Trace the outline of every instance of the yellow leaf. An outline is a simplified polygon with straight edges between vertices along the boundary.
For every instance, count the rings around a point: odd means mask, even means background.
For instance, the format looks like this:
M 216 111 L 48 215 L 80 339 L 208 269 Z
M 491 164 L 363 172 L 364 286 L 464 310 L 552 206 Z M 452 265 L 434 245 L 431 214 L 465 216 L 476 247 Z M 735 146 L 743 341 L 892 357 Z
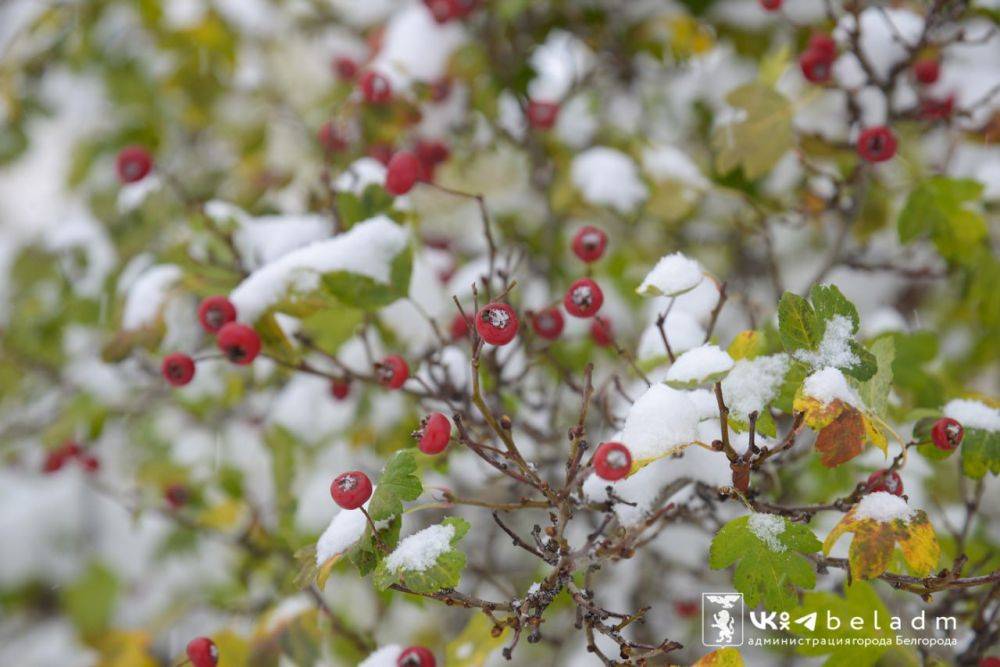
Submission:
M 884 523 L 870 519 L 866 519 L 857 523 L 854 529 L 854 535 L 849 550 L 849 561 L 851 573 L 855 578 L 864 579 L 873 579 L 885 572 L 891 561 L 898 532 L 895 524 L 900 522 Z
M 746 330 L 739 333 L 733 340 L 728 349 L 728 353 L 734 360 L 745 359 L 752 359 L 759 355 L 764 342 L 763 337 L 758 330 Z
M 868 415 L 863 415 L 863 420 L 865 433 L 867 440 L 882 451 L 886 457 L 888 454 L 888 445 L 887 438 L 879 427 L 872 421 Z
M 899 546 L 907 564 L 915 576 L 927 576 L 937 567 L 940 556 L 941 550 L 933 528 L 924 511 L 920 510 L 909 521 L 906 536 L 899 539 Z
M 729 647 L 716 650 L 704 656 L 694 663 L 692 667 L 743 667 L 745 663 L 739 651 L 734 648 Z
M 508 628 L 504 627 L 499 633 L 487 616 L 480 614 L 474 614 L 459 636 L 449 643 L 446 648 L 446 657 L 445 664 L 451 667 L 479 667 L 484 664 L 494 651 L 503 645 Z
M 809 428 L 818 431 L 830 424 L 838 417 L 845 407 L 844 403 L 838 399 L 826 404 L 811 396 L 797 393 L 793 401 L 793 412 L 804 412 L 804 422 Z
M 230 630 L 224 630 L 211 636 L 219 651 L 219 659 L 217 667 L 244 667 L 250 662 L 250 648 L 247 640 Z
M 221 530 L 231 528 L 237 524 L 244 515 L 245 507 L 241 501 L 234 499 L 227 499 L 203 511 L 199 517 L 200 523 L 207 527 Z
M 157 663 L 149 652 L 150 637 L 145 631 L 126 631 L 112 630 L 99 640 L 96 647 L 101 655 L 97 667 L 156 667 Z

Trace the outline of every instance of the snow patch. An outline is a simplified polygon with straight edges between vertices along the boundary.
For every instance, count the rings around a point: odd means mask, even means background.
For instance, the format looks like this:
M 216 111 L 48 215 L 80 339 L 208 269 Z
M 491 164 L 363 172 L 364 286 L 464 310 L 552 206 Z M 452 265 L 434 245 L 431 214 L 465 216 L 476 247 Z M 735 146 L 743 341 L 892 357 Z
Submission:
M 571 176 L 573 184 L 580 190 L 585 200 L 591 204 L 608 206 L 623 214 L 631 213 L 648 195 L 647 187 L 640 178 L 638 169 L 632 158 L 622 152 L 612 148 L 597 146 L 582 152 L 575 157 L 571 166 Z
M 122 328 L 126 330 L 136 330 L 153 324 L 158 316 L 169 289 L 182 275 L 181 269 L 175 265 L 166 264 L 154 266 L 142 273 L 128 289 L 122 317 Z
M 351 510 L 340 510 L 333 518 L 327 528 L 320 537 L 316 546 L 316 566 L 321 566 L 331 558 L 344 552 L 356 543 L 363 535 L 367 526 L 366 520 L 362 512 Z
M 439 557 L 451 548 L 451 541 L 455 532 L 455 526 L 441 524 L 428 527 L 403 539 L 385 561 L 387 569 L 394 574 L 402 570 L 414 572 L 422 572 L 433 566 Z
M 660 384 L 654 384 L 631 406 L 619 439 L 628 446 L 635 461 L 653 458 L 665 453 L 673 447 L 694 441 L 697 434 L 698 413 L 695 405 L 685 393 Z
M 704 274 L 700 264 L 695 260 L 690 259 L 681 253 L 677 252 L 661 258 L 636 290 L 638 294 L 649 296 L 676 296 L 692 290 L 703 280 Z
M 847 316 L 837 315 L 827 321 L 823 337 L 817 350 L 796 350 L 793 354 L 795 358 L 815 368 L 827 366 L 839 368 L 848 368 L 857 364 L 860 360 L 856 353 L 851 350 L 850 344 L 853 339 L 853 323 Z
M 964 428 L 977 428 L 992 432 L 1000 431 L 1000 410 L 991 407 L 977 400 L 965 399 L 955 399 L 946 404 L 943 409 L 944 415 L 960 422 Z
M 750 412 L 760 412 L 775 396 L 783 381 L 790 364 L 790 358 L 785 354 L 776 354 L 752 359 L 742 359 L 736 362 L 732 369 L 722 381 L 723 394 L 733 417 L 742 421 L 748 420 Z
M 399 658 L 404 649 L 398 645 L 389 645 L 381 648 L 372 653 L 363 661 L 357 667 L 397 667 Z
M 686 352 L 679 356 L 669 369 L 666 377 L 667 381 L 685 384 L 696 382 L 700 383 L 724 373 L 733 368 L 734 363 L 729 354 L 715 345 L 702 345 Z
M 748 521 L 748 526 L 751 532 L 767 546 L 770 551 L 777 553 L 785 552 L 786 548 L 779 538 L 786 528 L 785 521 L 779 516 L 773 514 L 761 513 L 754 513 L 750 515 Z
M 808 376 L 803 383 L 803 393 L 826 404 L 838 399 L 857 408 L 864 404 L 855 391 L 848 383 L 842 372 L 835 368 L 827 367 Z
M 891 522 L 898 519 L 906 521 L 915 513 L 901 497 L 887 492 L 876 492 L 865 495 L 854 509 L 854 518 L 858 520 L 871 519 L 881 522 Z

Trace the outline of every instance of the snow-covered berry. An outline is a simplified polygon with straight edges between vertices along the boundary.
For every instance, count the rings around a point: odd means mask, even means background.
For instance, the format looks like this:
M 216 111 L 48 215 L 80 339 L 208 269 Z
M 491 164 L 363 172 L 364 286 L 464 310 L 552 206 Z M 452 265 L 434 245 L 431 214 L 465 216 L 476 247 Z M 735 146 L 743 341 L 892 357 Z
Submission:
M 936 421 L 933 425 L 931 431 L 931 436 L 933 444 L 939 449 L 945 451 L 950 451 L 956 449 L 962 442 L 964 435 L 964 428 L 957 420 L 945 417 Z
M 152 171 L 153 162 L 152 154 L 145 148 L 140 146 L 129 146 L 121 150 L 116 159 L 116 169 L 119 179 L 123 183 L 132 183 L 142 180 Z
M 605 442 L 600 444 L 595 453 L 593 463 L 596 474 L 603 479 L 610 481 L 621 479 L 628 475 L 631 468 L 632 460 L 631 453 L 625 445 L 619 442 Z
M 363 97 L 366 102 L 372 104 L 384 104 L 389 102 L 392 97 L 392 88 L 388 79 L 378 72 L 371 70 L 367 70 L 361 75 L 359 83 L 360 88 Z
M 564 307 L 569 314 L 580 318 L 590 317 L 597 313 L 603 304 L 603 292 L 597 283 L 589 278 L 581 278 L 574 282 L 567 291 L 564 298 Z
M 235 306 L 226 296 L 216 295 L 204 298 L 198 307 L 198 318 L 201 325 L 206 332 L 215 334 L 225 325 L 236 320 L 237 314 Z
M 332 64 L 332 68 L 339 79 L 346 81 L 351 81 L 357 76 L 358 66 L 355 60 L 346 56 L 338 56 L 333 59 Z
M 214 667 L 218 663 L 219 653 L 217 646 L 210 638 L 201 636 L 193 639 L 187 645 L 186 653 L 193 667 Z
M 829 81 L 831 77 L 832 67 L 832 58 L 829 53 L 815 48 L 809 48 L 800 57 L 799 62 L 800 68 L 804 77 L 809 81 L 813 83 L 825 83 Z
M 367 475 L 360 471 L 350 471 L 338 475 L 331 484 L 330 492 L 333 499 L 342 509 L 353 510 L 359 508 L 371 497 L 373 489 L 371 481 Z
M 540 337 L 547 340 L 555 340 L 560 336 L 564 328 L 565 320 L 560 310 L 555 307 L 550 307 L 543 310 L 531 314 L 531 325 L 534 332 Z
M 886 492 L 894 495 L 901 496 L 904 489 L 902 480 L 899 474 L 893 470 L 877 470 L 868 477 L 866 484 L 866 490 L 869 492 Z
M 857 152 L 864 160 L 876 163 L 889 160 L 896 154 L 897 146 L 897 139 L 891 130 L 885 126 L 874 126 L 861 131 L 857 141 Z
M 572 249 L 575 255 L 584 262 L 591 263 L 600 259 L 603 255 L 605 251 L 608 239 L 606 233 L 602 230 L 596 227 L 587 225 L 577 231 L 572 240 Z
M 417 181 L 422 171 L 422 166 L 420 160 L 414 153 L 407 151 L 398 151 L 388 162 L 384 188 L 393 195 L 403 195 L 410 191 Z
M 330 386 L 330 394 L 337 400 L 344 400 L 349 395 L 350 389 L 350 381 L 344 378 L 339 378 L 331 381 Z
M 543 130 L 551 129 L 555 124 L 559 114 L 560 108 L 558 103 L 532 100 L 528 102 L 526 113 L 529 123 L 532 128 Z
M 611 345 L 613 341 L 613 329 L 610 320 L 601 316 L 596 316 L 591 323 L 590 332 L 592 340 L 600 347 L 607 347 Z
M 397 667 L 436 667 L 436 661 L 432 652 L 424 646 L 412 646 L 406 648 L 400 655 L 397 661 Z
M 406 361 L 398 355 L 389 355 L 375 365 L 375 375 L 381 385 L 391 389 L 398 389 L 405 383 L 409 376 L 409 367 Z
M 431 455 L 439 454 L 446 448 L 451 437 L 452 425 L 447 416 L 439 412 L 434 412 L 423 421 L 421 428 L 416 434 L 419 438 L 418 446 L 421 452 Z
M 940 76 L 940 64 L 938 60 L 934 58 L 924 58 L 919 60 L 914 64 L 913 69 L 914 76 L 918 82 L 925 85 L 936 83 Z
M 161 366 L 161 373 L 168 383 L 174 386 L 184 386 L 191 382 L 195 374 L 196 367 L 193 358 L 186 354 L 182 353 L 172 353 L 164 356 Z
M 513 309 L 508 304 L 496 302 L 488 304 L 482 307 L 476 315 L 475 323 L 477 331 L 484 341 L 493 345 L 505 345 L 513 340 L 519 328 L 519 320 Z
M 325 153 L 333 153 L 342 151 L 348 146 L 348 142 L 346 138 L 338 129 L 332 121 L 328 121 L 322 124 L 317 134 L 318 141 Z
M 219 348 L 230 362 L 240 365 L 247 365 L 253 362 L 261 350 L 261 339 L 255 330 L 249 326 L 235 322 L 230 322 L 221 328 L 218 334 L 217 343 Z

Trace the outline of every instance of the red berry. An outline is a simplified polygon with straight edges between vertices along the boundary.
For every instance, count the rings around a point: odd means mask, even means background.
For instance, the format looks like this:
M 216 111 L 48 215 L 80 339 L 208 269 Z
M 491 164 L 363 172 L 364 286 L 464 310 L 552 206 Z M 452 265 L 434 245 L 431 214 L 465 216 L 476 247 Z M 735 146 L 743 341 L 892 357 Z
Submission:
M 590 329 L 590 333 L 593 340 L 598 346 L 605 347 L 610 346 L 613 341 L 613 330 L 610 322 L 606 317 L 596 316 L 593 320 Z
M 466 337 L 469 331 L 469 320 L 461 314 L 456 314 L 450 325 L 449 330 L 452 340 L 457 340 Z
M 782 0 L 758 0 L 761 7 L 767 11 L 772 12 L 776 11 L 780 9 L 782 5 Z
M 953 419 L 944 417 L 938 420 L 932 425 L 931 435 L 933 443 L 938 449 L 945 451 L 951 451 L 957 448 L 962 442 L 964 435 L 964 430 L 962 425 L 957 421 Z
M 382 164 L 387 166 L 391 159 L 394 153 L 392 146 L 385 144 L 374 144 L 368 150 L 368 155 Z
M 414 151 L 420 161 L 428 165 L 435 167 L 446 160 L 450 155 L 450 151 L 448 147 L 444 142 L 437 140 L 419 140 L 414 147 Z
M 807 50 L 814 50 L 828 55 L 831 61 L 837 56 L 837 45 L 835 40 L 829 35 L 825 33 L 815 33 L 810 36 Z
M 805 78 L 812 83 L 824 83 L 830 80 L 832 60 L 829 54 L 823 51 L 810 48 L 801 55 L 799 60 L 800 68 Z
M 938 60 L 933 58 L 924 58 L 916 62 L 913 67 L 914 76 L 918 82 L 925 85 L 929 85 L 934 83 L 939 79 L 940 73 L 940 64 Z
M 345 56 L 334 57 L 332 65 L 334 71 L 341 80 L 348 81 L 353 80 L 357 75 L 358 65 L 352 58 Z
M 386 190 L 393 195 L 403 195 L 410 191 L 417 181 L 420 175 L 422 166 L 420 161 L 414 153 L 407 151 L 399 151 L 388 161 L 385 185 Z
M 603 479 L 612 481 L 626 477 L 631 469 L 632 459 L 630 452 L 626 446 L 619 442 L 606 442 L 599 445 L 595 453 L 593 463 L 596 474 Z
M 375 365 L 375 374 L 380 384 L 391 389 L 397 389 L 401 387 L 409 377 L 409 367 L 406 361 L 401 357 L 397 355 L 389 355 L 380 362 Z
M 446 23 L 453 18 L 451 0 L 424 0 L 425 5 L 437 23 L 442 24 Z
M 69 458 L 63 448 L 59 448 L 48 453 L 43 463 L 42 470 L 44 473 L 49 474 L 53 473 L 62 469 L 69 459 Z
M 564 317 L 559 309 L 555 307 L 550 308 L 531 314 L 531 322 L 532 328 L 537 335 L 546 340 L 555 340 L 560 336 L 563 330 L 565 323 Z
M 397 667 L 436 667 L 436 661 L 434 656 L 430 650 L 425 647 L 419 646 L 412 646 L 405 649 L 400 655 L 397 661 Z
M 217 333 L 224 325 L 236 320 L 237 314 L 235 306 L 227 297 L 220 295 L 206 297 L 198 307 L 198 318 L 205 331 L 212 334 Z
M 682 618 L 693 618 L 698 614 L 699 610 L 698 602 L 694 600 L 676 600 L 674 604 L 675 613 Z
M 1000 657 L 990 656 L 979 659 L 978 667 L 1000 667 Z
M 515 311 L 506 303 L 490 303 L 480 309 L 476 316 L 476 327 L 477 331 L 484 341 L 493 345 L 505 345 L 513 340 L 519 328 L 519 321 Z
M 164 378 L 173 386 L 183 386 L 189 383 L 194 377 L 196 368 L 194 360 L 188 355 L 181 353 L 173 353 L 164 357 L 161 367 L 161 372 Z
M 903 495 L 903 483 L 897 471 L 879 470 L 872 473 L 867 479 L 866 486 L 868 492 L 885 492 L 899 496 Z
M 164 491 L 164 498 L 167 504 L 173 509 L 178 509 L 186 504 L 189 498 L 188 489 L 182 484 L 170 484 Z
M 259 353 L 261 348 L 261 341 L 259 336 L 253 328 L 237 322 L 230 322 L 220 329 L 217 339 L 218 346 L 230 362 L 240 365 L 249 365 Z
M 386 77 L 372 70 L 367 70 L 361 76 L 359 83 L 364 100 L 368 103 L 373 104 L 384 104 L 389 102 L 392 97 L 392 88 L 390 83 Z
M 607 243 L 607 234 L 602 230 L 593 226 L 585 226 L 578 230 L 574 236 L 572 242 L 572 248 L 577 257 L 583 261 L 589 263 L 595 262 L 603 256 Z
M 319 129 L 317 136 L 320 145 L 326 153 L 331 153 L 343 151 L 348 145 L 348 141 L 335 127 L 332 121 L 327 121 Z
M 590 317 L 597 313 L 603 304 L 603 292 L 596 282 L 588 278 L 581 278 L 574 282 L 567 291 L 564 298 L 564 307 L 570 315 L 581 318 Z
M 943 98 L 926 98 L 922 100 L 919 113 L 920 118 L 927 121 L 944 120 L 950 117 L 953 111 L 954 103 L 954 95 L 949 95 Z
M 884 126 L 876 126 L 863 130 L 860 134 L 857 141 L 857 152 L 864 160 L 877 163 L 891 159 L 896 154 L 897 146 L 897 139 L 890 129 Z
M 443 413 L 435 412 L 424 420 L 421 430 L 417 432 L 419 436 L 419 448 L 421 452 L 431 455 L 439 454 L 446 448 L 451 437 L 452 425 L 449 419 Z
M 100 462 L 98 458 L 90 454 L 82 454 L 79 458 L 80 463 L 86 472 L 91 473 L 97 472 L 100 468 Z
M 335 379 L 331 381 L 330 390 L 333 397 L 338 400 L 343 400 L 348 396 L 350 389 L 350 382 L 346 379 L 341 378 L 339 379 Z
M 186 651 L 188 657 L 193 667 L 215 667 L 218 661 L 219 652 L 217 647 L 213 641 L 207 637 L 196 637 L 188 643 Z
M 330 485 L 330 492 L 333 499 L 343 509 L 353 510 L 359 508 L 371 497 L 373 488 L 371 481 L 365 473 L 358 471 L 353 471 L 339 474 Z
M 452 18 L 460 19 L 466 17 L 475 9 L 478 3 L 478 0 L 449 0 L 451 7 Z
M 152 169 L 153 159 L 147 148 L 139 146 L 129 146 L 120 151 L 116 160 L 116 168 L 119 179 L 122 183 L 134 183 L 146 177 Z
M 543 130 L 549 130 L 554 126 L 559 115 L 560 107 L 557 103 L 532 100 L 528 102 L 527 111 L 527 116 L 529 124 L 532 128 Z

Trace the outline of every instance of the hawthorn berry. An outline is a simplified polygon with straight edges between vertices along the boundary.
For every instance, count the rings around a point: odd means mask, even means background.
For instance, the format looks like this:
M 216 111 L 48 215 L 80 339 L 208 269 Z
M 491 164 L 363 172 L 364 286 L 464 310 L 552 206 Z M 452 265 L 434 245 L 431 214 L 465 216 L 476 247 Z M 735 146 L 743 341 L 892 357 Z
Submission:
M 482 307 L 476 315 L 476 329 L 481 338 L 487 343 L 500 346 L 505 345 L 513 340 L 519 328 L 519 321 L 515 311 L 506 303 L 491 303 Z
M 581 278 L 574 282 L 567 291 L 564 298 L 564 307 L 569 314 L 580 318 L 590 317 L 597 313 L 603 304 L 603 292 L 597 283 L 589 278 Z
M 897 149 L 897 139 L 891 130 L 885 126 L 874 126 L 861 131 L 857 141 L 857 152 L 865 161 L 876 163 L 886 161 L 894 157 Z
M 594 262 L 600 259 L 603 255 L 605 251 L 608 239 L 606 233 L 602 230 L 596 227 L 587 225 L 577 231 L 572 240 L 572 249 L 575 255 L 581 260 L 588 263 Z
M 920 118 L 927 121 L 944 120 L 950 117 L 953 111 L 955 98 L 954 95 L 949 95 L 943 98 L 926 98 L 922 100 L 919 113 Z
M 828 55 L 831 61 L 836 58 L 837 50 L 837 44 L 833 37 L 825 33 L 815 33 L 810 36 L 808 44 L 807 50 L 814 50 Z
M 682 618 L 692 618 L 698 615 L 699 606 L 697 601 L 691 599 L 675 600 L 674 605 L 675 613 Z
M 196 367 L 193 358 L 186 354 L 182 353 L 171 353 L 163 358 L 161 369 L 161 373 L 168 383 L 174 386 L 184 386 L 191 382 L 195 374 Z
M 235 322 L 230 322 L 221 328 L 218 333 L 217 342 L 219 348 L 230 362 L 240 365 L 247 365 L 253 362 L 261 350 L 261 339 L 255 330 L 249 326 Z
M 219 652 L 215 643 L 207 637 L 202 636 L 193 639 L 187 644 L 186 653 L 193 667 L 215 667 L 218 661 L 219 656 Z
M 945 417 L 936 421 L 933 425 L 931 431 L 931 436 L 933 444 L 939 449 L 943 451 L 951 451 L 957 448 L 962 442 L 964 435 L 964 430 L 962 425 L 958 421 Z
M 443 414 L 436 411 L 423 420 L 421 428 L 416 434 L 419 438 L 418 448 L 425 454 L 433 455 L 438 454 L 446 448 L 451 437 L 452 425 L 449 419 Z
M 381 74 L 372 70 L 367 70 L 360 77 L 359 85 L 365 102 L 372 104 L 386 104 L 392 99 L 392 88 L 388 79 Z
M 978 667 L 1000 667 L 1000 657 L 992 656 L 988 656 L 980 659 L 978 663 Z
M 918 82 L 925 85 L 929 85 L 935 83 L 939 79 L 940 73 L 940 64 L 938 60 L 934 58 L 924 58 L 919 60 L 914 64 L 913 69 L 914 76 Z
M 153 165 L 153 158 L 149 151 L 141 146 L 128 146 L 120 151 L 116 159 L 116 169 L 119 179 L 123 183 L 133 183 L 141 180 L 149 174 Z
M 607 347 L 611 345 L 613 341 L 613 330 L 610 320 L 604 317 L 596 316 L 593 320 L 590 329 L 590 333 L 593 340 L 599 347 Z
M 439 140 L 432 140 L 422 139 L 417 142 L 414 147 L 414 151 L 419 160 L 427 166 L 430 166 L 432 169 L 447 160 L 450 155 L 450 151 L 447 145 L 443 142 Z
M 632 460 L 631 453 L 625 445 L 619 442 L 605 442 L 600 444 L 595 453 L 593 463 L 596 474 L 603 479 L 613 481 L 623 478 L 628 475 L 631 468 Z
M 452 10 L 452 16 L 457 19 L 465 18 L 467 16 L 475 9 L 478 3 L 478 0 L 449 0 Z
M 412 646 L 405 649 L 400 655 L 397 661 L 397 667 L 436 667 L 436 661 L 432 652 L 424 646 Z
M 767 11 L 772 12 L 777 11 L 781 8 L 782 4 L 782 0 L 759 0 L 760 6 Z
M 369 147 L 367 152 L 368 156 L 387 166 L 391 159 L 394 153 L 392 146 L 382 143 L 378 143 Z
M 338 56 L 333 59 L 332 67 L 337 76 L 342 80 L 347 81 L 353 80 L 357 76 L 358 66 L 356 62 L 351 58 L 346 56 Z
M 339 378 L 331 381 L 330 388 L 331 395 L 338 400 L 344 400 L 349 395 L 350 389 L 350 382 L 344 378 Z
M 391 194 L 399 196 L 408 193 L 418 180 L 423 169 L 419 159 L 414 153 L 407 151 L 399 151 L 392 156 L 388 163 L 385 184 L 385 189 Z
M 832 69 L 832 57 L 826 52 L 814 48 L 810 48 L 801 55 L 799 60 L 800 68 L 805 78 L 812 83 L 825 83 L 830 80 Z
M 466 337 L 469 331 L 469 319 L 460 313 L 454 316 L 449 328 L 449 332 L 452 340 L 457 340 Z
M 559 103 L 530 100 L 527 106 L 526 113 L 529 124 L 532 128 L 542 130 L 549 130 L 556 124 L 560 109 Z
M 450 0 L 422 0 L 434 19 L 439 24 L 444 24 L 453 19 L 452 4 Z
M 375 374 L 380 384 L 385 387 L 392 389 L 397 389 L 401 387 L 409 377 L 409 367 L 406 361 L 398 355 L 389 355 L 380 362 L 375 365 Z
M 215 334 L 225 325 L 236 320 L 237 314 L 235 306 L 227 297 L 220 295 L 206 297 L 199 305 L 198 314 L 199 321 L 206 332 Z
M 80 455 L 82 450 L 78 443 L 71 441 L 67 441 L 58 448 L 48 453 L 43 463 L 42 471 L 47 474 L 55 472 L 63 468 L 72 459 Z
M 187 487 L 182 484 L 176 483 L 168 485 L 164 491 L 164 498 L 167 504 L 173 509 L 179 509 L 187 503 L 189 498 L 189 493 Z
M 564 328 L 565 322 L 564 318 L 560 310 L 555 307 L 551 307 L 531 314 L 531 325 L 534 332 L 543 339 L 550 340 L 555 340 L 560 336 Z
M 350 471 L 338 475 L 331 484 L 330 492 L 333 499 L 342 509 L 353 510 L 359 508 L 371 497 L 373 488 L 371 481 L 366 474 L 360 471 Z
M 882 470 L 877 470 L 868 477 L 866 484 L 866 488 L 868 492 L 886 492 L 894 495 L 901 496 L 904 489 L 902 480 L 900 476 L 896 471 Z
M 100 468 L 100 461 L 95 455 L 84 453 L 79 456 L 79 463 L 87 473 L 96 473 Z
M 322 124 L 317 134 L 317 137 L 320 145 L 326 153 L 333 153 L 343 151 L 348 145 L 348 141 L 337 129 L 332 121 L 328 121 Z

